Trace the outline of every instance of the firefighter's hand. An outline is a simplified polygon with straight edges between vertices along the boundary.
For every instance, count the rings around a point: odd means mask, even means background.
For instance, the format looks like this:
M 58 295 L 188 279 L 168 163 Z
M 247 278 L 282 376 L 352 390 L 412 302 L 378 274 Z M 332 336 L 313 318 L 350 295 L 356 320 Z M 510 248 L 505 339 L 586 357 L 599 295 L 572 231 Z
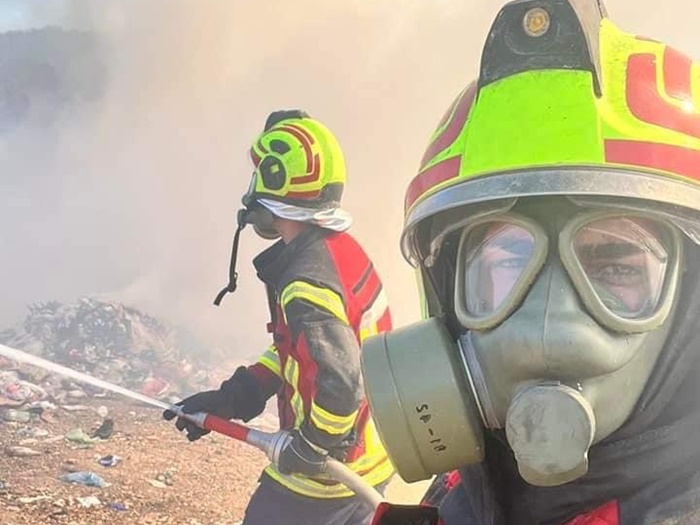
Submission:
M 198 393 L 184 399 L 174 405 L 182 407 L 183 412 L 192 414 L 199 412 L 205 412 L 228 420 L 235 417 L 235 411 L 224 394 L 219 390 L 212 390 Z M 177 417 L 175 424 L 176 428 L 180 431 L 185 431 L 189 441 L 194 441 L 199 439 L 205 435 L 211 432 L 201 428 L 194 423 L 182 417 Z M 175 418 L 176 414 L 169 410 L 163 411 L 163 418 L 169 421 Z
M 280 472 L 287 474 L 295 473 L 313 476 L 323 473 L 326 469 L 328 458 L 328 453 L 322 451 L 307 441 L 304 437 L 297 429 L 292 432 L 292 439 L 282 451 L 280 455 L 278 467 Z
M 219 389 L 197 393 L 177 403 L 185 413 L 204 412 L 227 420 L 240 419 L 246 422 L 263 412 L 266 401 L 261 392 L 257 381 L 245 367 L 239 367 L 231 377 L 222 383 Z M 178 417 L 175 424 L 176 428 L 181 431 L 186 430 L 188 440 L 194 441 L 210 433 L 184 418 Z M 175 418 L 176 414 L 171 411 L 167 410 L 162 413 L 164 418 L 169 421 Z

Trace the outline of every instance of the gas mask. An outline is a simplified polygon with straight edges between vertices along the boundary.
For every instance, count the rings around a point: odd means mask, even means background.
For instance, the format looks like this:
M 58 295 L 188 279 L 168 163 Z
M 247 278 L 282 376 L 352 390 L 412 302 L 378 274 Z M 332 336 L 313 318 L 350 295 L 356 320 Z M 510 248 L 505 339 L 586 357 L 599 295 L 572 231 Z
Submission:
M 568 203 L 568 208 L 552 209 L 541 205 L 524 207 L 521 214 L 508 209 L 474 215 L 446 237 L 442 254 L 434 252 L 423 261 L 423 276 L 437 270 L 429 266 L 440 257 L 449 259 L 447 278 L 454 297 L 440 299 L 449 306 L 445 318 L 434 317 L 364 341 L 362 363 L 366 391 L 379 433 L 401 477 L 409 483 L 484 460 L 484 430 L 504 432 L 524 480 L 536 486 L 554 486 L 569 482 L 587 473 L 589 447 L 613 434 L 633 412 L 669 333 L 679 287 L 683 242 L 677 227 L 657 215 L 617 210 L 581 210 Z
M 281 236 L 273 226 L 274 216 L 271 212 L 259 204 L 252 202 L 246 202 L 245 196 L 243 202 L 245 207 L 239 210 L 237 216 L 238 225 L 234 235 L 231 257 L 229 265 L 229 280 L 227 285 L 220 290 L 213 302 L 218 307 L 226 294 L 236 292 L 238 275 L 236 268 L 239 242 L 241 232 L 247 224 L 251 224 L 255 232 L 261 237 L 268 240 L 275 240 Z
M 279 233 L 274 227 L 273 224 L 275 217 L 269 210 L 260 205 L 255 206 L 244 210 L 241 210 L 243 214 L 243 220 L 245 224 L 251 224 L 256 234 L 266 240 L 275 240 L 281 237 Z

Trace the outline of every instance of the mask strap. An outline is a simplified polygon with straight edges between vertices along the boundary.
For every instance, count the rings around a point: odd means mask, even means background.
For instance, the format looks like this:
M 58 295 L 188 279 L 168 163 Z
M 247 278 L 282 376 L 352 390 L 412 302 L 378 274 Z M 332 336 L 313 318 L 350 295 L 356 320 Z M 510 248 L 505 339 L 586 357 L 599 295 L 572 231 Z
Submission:
M 230 263 L 229 268 L 229 283 L 219 292 L 214 301 L 214 305 L 219 306 L 226 294 L 235 292 L 237 285 L 238 274 L 236 270 L 237 258 L 239 244 L 240 232 L 244 229 L 246 224 L 245 217 L 247 214 L 246 210 L 241 210 L 238 215 L 238 225 L 234 236 Z

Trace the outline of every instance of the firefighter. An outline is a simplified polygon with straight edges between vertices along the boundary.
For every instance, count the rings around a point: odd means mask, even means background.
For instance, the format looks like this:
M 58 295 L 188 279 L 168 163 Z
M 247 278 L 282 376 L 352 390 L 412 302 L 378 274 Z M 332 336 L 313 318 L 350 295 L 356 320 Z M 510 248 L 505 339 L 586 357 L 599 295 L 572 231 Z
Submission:
M 438 127 L 407 193 L 402 250 L 420 273 L 425 311 L 423 321 L 365 341 L 362 358 L 367 394 L 379 430 L 398 471 L 408 481 L 446 472 L 429 494 L 433 507 L 402 508 L 383 505 L 375 524 L 516 525 L 648 525 L 700 523 L 700 117 L 700 66 L 664 43 L 622 32 L 608 17 L 599 0 L 519 0 L 508 4 L 499 12 L 484 47 L 478 79 L 459 94 Z
M 249 223 L 261 237 L 278 241 L 254 258 L 254 266 L 267 291 L 271 320 L 268 329 L 274 341 L 254 365 L 239 368 L 217 390 L 198 393 L 180 402 L 185 412 L 206 412 L 226 418 L 249 421 L 262 413 L 267 400 L 276 394 L 281 429 L 291 431 L 293 438 L 280 454 L 279 464 L 266 467 L 246 511 L 244 525 L 297 524 L 366 524 L 372 513 L 345 487 L 324 474 L 327 458 L 340 460 L 381 492 L 394 471 L 377 434 L 362 388 L 359 345 L 364 338 L 392 328 L 388 300 L 377 272 L 361 245 L 347 232 L 351 222 L 350 214 L 339 206 L 347 175 L 342 150 L 333 133 L 319 121 L 300 110 L 282 110 L 271 113 L 249 152 L 255 168 L 235 237 L 229 283 L 215 300 L 215 304 L 236 287 L 235 259 L 240 230 Z M 179 417 L 175 424 L 193 442 L 207 432 Z M 165 412 L 166 419 L 174 419 L 173 412 Z

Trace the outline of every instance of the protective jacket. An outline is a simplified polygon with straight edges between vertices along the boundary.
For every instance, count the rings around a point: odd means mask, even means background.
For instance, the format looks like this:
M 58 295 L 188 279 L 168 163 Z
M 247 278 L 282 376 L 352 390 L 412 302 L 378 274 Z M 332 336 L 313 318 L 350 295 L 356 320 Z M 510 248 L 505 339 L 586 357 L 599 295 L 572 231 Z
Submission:
M 366 253 L 351 235 L 311 226 L 288 244 L 279 241 L 256 257 L 254 265 L 267 290 L 271 316 L 268 331 L 272 333 L 273 343 L 249 369 L 256 378 L 266 398 L 277 394 L 281 429 L 299 428 L 308 441 L 344 462 L 373 486 L 383 483 L 393 474 L 393 467 L 380 441 L 364 395 L 360 365 L 360 345 L 364 338 L 392 328 L 390 311 L 381 281 Z M 351 492 L 342 485 L 326 477 L 309 478 L 301 475 L 284 475 L 271 464 L 265 472 L 287 488 L 306 496 L 328 498 L 351 496 Z

